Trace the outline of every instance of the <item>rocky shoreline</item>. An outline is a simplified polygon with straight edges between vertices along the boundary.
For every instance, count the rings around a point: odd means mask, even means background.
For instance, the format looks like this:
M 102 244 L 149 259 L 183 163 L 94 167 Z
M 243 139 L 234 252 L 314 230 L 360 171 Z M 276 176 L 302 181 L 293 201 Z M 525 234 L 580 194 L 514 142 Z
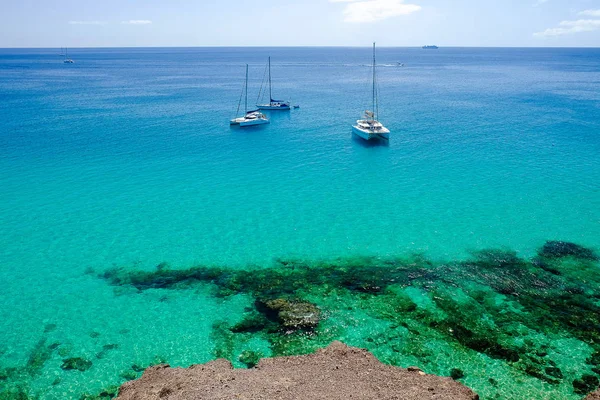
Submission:
M 329 346 L 310 355 L 261 359 L 255 368 L 247 369 L 234 369 L 229 361 L 220 359 L 201 365 L 194 365 L 187 368 L 172 368 L 164 364 L 148 368 L 140 379 L 124 383 L 119 390 L 118 400 L 151 400 L 166 399 L 170 400 L 207 399 L 364 399 L 398 399 L 475 400 L 480 398 L 472 390 L 449 378 L 426 374 L 417 368 L 404 369 L 383 364 L 366 350 L 350 347 L 340 342 L 334 342 Z

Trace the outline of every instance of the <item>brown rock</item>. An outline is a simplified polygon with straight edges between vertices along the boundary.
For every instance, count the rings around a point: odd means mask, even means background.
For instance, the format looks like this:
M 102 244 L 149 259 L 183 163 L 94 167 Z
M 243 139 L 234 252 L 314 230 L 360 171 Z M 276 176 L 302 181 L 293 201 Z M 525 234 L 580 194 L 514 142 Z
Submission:
M 274 300 L 269 300 L 264 302 L 263 305 L 268 311 L 268 313 L 276 314 L 278 322 L 286 329 L 294 330 L 301 329 L 308 329 L 308 330 L 316 328 L 320 320 L 320 311 L 318 307 L 312 303 L 300 301 L 291 301 L 284 299 L 276 299 Z
M 344 399 L 352 398 L 370 400 L 390 399 L 415 400 L 429 399 L 442 400 L 475 400 L 479 398 L 474 392 L 449 378 L 417 374 L 404 369 L 382 364 L 370 353 L 365 350 L 349 347 L 339 342 L 333 342 L 330 346 L 311 355 L 262 359 L 254 369 L 233 369 L 230 363 L 224 360 L 218 360 L 202 365 L 195 365 L 187 369 L 158 366 L 148 368 L 140 379 L 124 383 L 119 392 L 118 400 L 142 400 L 243 399 L 247 400 L 304 399 Z
M 600 390 L 594 392 L 589 394 L 584 400 L 600 400 Z

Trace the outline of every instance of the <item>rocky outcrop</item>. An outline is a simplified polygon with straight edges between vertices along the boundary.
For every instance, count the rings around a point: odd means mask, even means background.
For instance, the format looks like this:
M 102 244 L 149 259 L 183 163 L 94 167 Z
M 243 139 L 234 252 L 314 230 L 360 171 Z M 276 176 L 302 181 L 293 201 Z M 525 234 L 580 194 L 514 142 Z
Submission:
M 339 342 L 334 342 L 328 347 L 310 355 L 262 359 L 254 369 L 234 369 L 228 361 L 221 359 L 201 365 L 195 365 L 188 368 L 170 368 L 167 364 L 148 368 L 140 379 L 124 383 L 120 389 L 117 400 L 150 400 L 233 399 L 353 399 L 397 399 L 476 400 L 479 396 L 453 379 L 426 374 L 417 368 L 404 369 L 382 364 L 370 353 L 365 350 L 349 347 Z
M 585 397 L 585 399 L 583 400 L 600 400 L 600 390 L 595 392 L 594 392 Z
M 302 301 L 291 301 L 280 298 L 279 299 L 269 300 L 263 302 L 259 300 L 257 308 L 262 312 L 270 319 L 277 321 L 284 329 L 293 331 L 298 329 L 309 330 L 316 328 L 319 323 L 321 316 L 319 308 L 315 305 L 311 303 Z

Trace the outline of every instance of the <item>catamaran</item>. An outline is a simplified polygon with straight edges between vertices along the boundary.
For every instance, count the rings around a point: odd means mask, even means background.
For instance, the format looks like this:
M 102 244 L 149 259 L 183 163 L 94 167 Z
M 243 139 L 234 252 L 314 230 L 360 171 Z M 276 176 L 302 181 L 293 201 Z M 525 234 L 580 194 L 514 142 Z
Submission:
M 370 140 L 376 138 L 389 139 L 390 131 L 377 120 L 378 112 L 378 99 L 376 87 L 377 83 L 376 76 L 375 42 L 373 43 L 373 60 L 372 105 L 372 111 L 365 111 L 364 119 L 356 121 L 356 125 L 351 126 L 353 133 L 366 140 Z
M 269 99 L 270 99 L 269 103 L 261 104 L 257 104 L 257 108 L 261 110 L 290 110 L 290 101 L 278 100 L 273 99 L 272 94 L 271 69 L 271 60 L 268 56 L 268 77 L 269 95 Z M 259 91 L 259 95 L 257 101 L 260 100 L 261 93 Z M 262 85 L 261 90 L 262 92 Z
M 74 63 L 74 61 L 68 57 L 68 50 L 69 49 L 65 48 L 65 58 L 63 62 L 66 63 L 70 64 Z
M 259 125 L 263 124 L 267 124 L 270 122 L 265 115 L 259 112 L 259 110 L 254 110 L 248 111 L 247 103 L 248 85 L 248 64 L 246 64 L 246 75 L 244 88 L 245 98 L 245 114 L 241 117 L 237 117 L 241 104 L 241 96 L 236 113 L 236 117 L 230 120 L 230 125 L 238 125 L 241 127 Z

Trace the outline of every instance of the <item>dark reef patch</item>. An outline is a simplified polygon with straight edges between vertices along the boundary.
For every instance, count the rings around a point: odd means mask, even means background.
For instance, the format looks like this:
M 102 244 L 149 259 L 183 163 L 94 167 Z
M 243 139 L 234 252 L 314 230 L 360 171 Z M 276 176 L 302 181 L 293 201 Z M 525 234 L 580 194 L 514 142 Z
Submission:
M 119 390 L 119 385 L 113 385 L 101 391 L 100 393 L 92 395 L 90 394 L 83 394 L 78 400 L 109 400 L 117 397 Z
M 118 348 L 120 346 L 117 344 L 107 344 L 103 346 L 101 351 L 96 354 L 96 358 L 98 359 L 102 359 L 103 358 L 111 351 Z
M 54 342 L 48 345 L 46 337 L 42 337 L 34 346 L 29 354 L 25 365 L 6 367 L 0 365 L 0 400 L 27 399 L 32 399 L 37 398 L 31 392 L 29 386 L 29 382 L 39 376 L 46 365 L 61 344 Z
M 304 354 L 340 338 L 348 327 L 327 324 L 328 314 L 345 310 L 359 311 L 388 324 L 386 331 L 363 338 L 373 349 L 386 348 L 392 352 L 383 356 L 386 362 L 397 363 L 394 354 L 410 355 L 430 366 L 436 355 L 426 346 L 431 339 L 441 340 L 467 352 L 475 352 L 501 362 L 529 379 L 534 378 L 551 385 L 570 385 L 578 395 L 595 389 L 600 367 L 600 279 L 596 254 L 590 249 L 568 242 L 548 241 L 533 259 L 520 258 L 516 252 L 505 249 L 492 249 L 475 252 L 469 260 L 449 262 L 433 262 L 420 255 L 404 258 L 355 257 L 308 263 L 300 260 L 277 260 L 274 266 L 263 268 L 232 269 L 212 266 L 197 266 L 187 269 L 173 269 L 163 262 L 153 272 L 118 268 L 107 271 L 100 276 L 114 286 L 133 286 L 140 291 L 151 289 L 185 289 L 198 284 L 212 284 L 216 298 L 245 294 L 254 299 L 253 306 L 238 322 L 228 323 L 219 320 L 213 324 L 211 338 L 214 344 L 214 357 L 239 361 L 249 367 L 255 365 L 257 354 L 243 348 L 250 337 L 257 335 L 269 342 L 272 355 Z M 576 378 L 565 373 L 552 357 L 562 350 L 553 348 L 553 337 L 579 340 L 593 352 L 581 368 L 593 372 Z M 460 380 L 471 373 L 461 366 L 437 372 Z M 502 387 L 501 383 L 491 377 L 487 388 Z M 419 292 L 422 299 L 415 298 L 414 291 Z
M 572 384 L 575 392 L 580 395 L 585 395 L 597 389 L 600 384 L 600 381 L 597 376 L 588 374 L 584 374 L 581 378 L 574 380 Z
M 450 377 L 455 380 L 456 380 L 460 379 L 464 377 L 464 373 L 461 369 L 455 368 L 453 368 L 450 372 Z
M 571 242 L 557 241 L 547 241 L 538 253 L 541 257 L 550 258 L 559 258 L 571 256 L 577 258 L 587 260 L 597 261 L 598 257 L 593 250 L 584 247 Z
M 60 369 L 67 370 L 77 370 L 82 372 L 87 370 L 92 367 L 92 362 L 83 358 L 79 357 L 74 357 L 70 358 L 64 359 Z

